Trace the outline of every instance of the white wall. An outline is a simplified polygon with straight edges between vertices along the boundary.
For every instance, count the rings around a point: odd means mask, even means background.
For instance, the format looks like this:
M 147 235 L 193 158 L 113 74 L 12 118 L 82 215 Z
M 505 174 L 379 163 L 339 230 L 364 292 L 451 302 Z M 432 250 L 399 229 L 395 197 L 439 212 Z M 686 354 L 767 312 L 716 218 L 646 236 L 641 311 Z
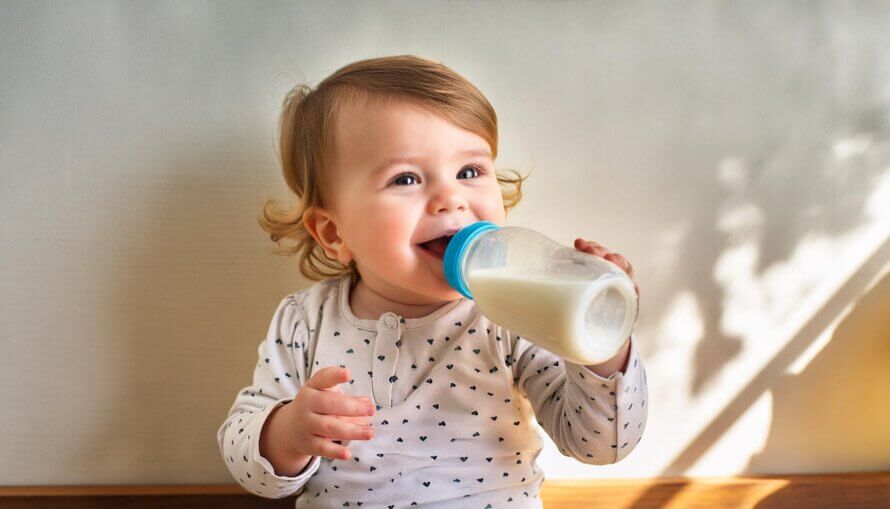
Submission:
M 343 64 L 377 55 L 412 53 L 439 59 L 476 83 L 499 111 L 502 142 L 499 166 L 535 171 L 510 222 L 536 228 L 565 243 L 583 235 L 622 253 L 633 261 L 642 293 L 638 339 L 649 372 L 651 404 L 646 435 L 631 456 L 617 465 L 593 468 L 562 458 L 550 443 L 539 459 L 549 478 L 887 470 L 890 464 L 890 323 L 890 60 L 890 5 L 879 2 L 516 2 L 307 2 L 0 2 L 0 229 L 0 484 L 232 483 L 218 452 L 215 435 L 238 389 L 250 381 L 257 346 L 281 296 L 305 287 L 292 260 L 276 257 L 255 220 L 263 196 L 287 197 L 274 152 L 275 123 L 284 94 L 298 80 L 318 81 Z

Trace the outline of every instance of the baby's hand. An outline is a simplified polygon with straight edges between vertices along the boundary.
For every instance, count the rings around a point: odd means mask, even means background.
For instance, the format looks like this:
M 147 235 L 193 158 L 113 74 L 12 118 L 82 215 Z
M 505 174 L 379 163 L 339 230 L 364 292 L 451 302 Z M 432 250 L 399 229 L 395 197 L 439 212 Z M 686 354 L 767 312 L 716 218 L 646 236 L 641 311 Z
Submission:
M 586 241 L 581 238 L 577 238 L 574 243 L 574 247 L 580 251 L 600 257 L 611 262 L 626 272 L 633 282 L 633 268 L 629 261 L 619 254 L 609 250 L 597 243 L 592 241 Z M 634 280 L 634 285 L 638 298 L 641 293 L 637 284 Z
M 333 459 L 349 459 L 350 453 L 346 445 L 351 440 L 369 440 L 373 435 L 368 416 L 374 415 L 374 406 L 369 397 L 353 397 L 345 395 L 339 385 L 351 379 L 349 369 L 330 366 L 317 370 L 297 394 L 292 401 L 281 409 L 290 407 L 287 412 L 292 431 L 286 440 L 284 446 L 295 455 L 321 456 Z M 338 445 L 334 440 L 346 442 Z

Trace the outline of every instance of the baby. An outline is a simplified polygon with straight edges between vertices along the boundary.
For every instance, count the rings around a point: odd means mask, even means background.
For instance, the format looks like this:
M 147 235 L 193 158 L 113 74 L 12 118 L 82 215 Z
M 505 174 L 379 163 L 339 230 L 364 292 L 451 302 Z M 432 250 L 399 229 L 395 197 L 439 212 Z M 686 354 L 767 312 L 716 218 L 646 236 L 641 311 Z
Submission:
M 441 261 L 448 235 L 480 219 L 504 226 L 507 211 L 519 201 L 524 177 L 496 174 L 497 122 L 494 109 L 476 87 L 443 64 L 410 55 L 361 60 L 338 70 L 313 88 L 298 86 L 285 98 L 280 127 L 280 148 L 285 182 L 302 200 L 291 212 L 267 203 L 259 220 L 274 242 L 291 244 L 282 252 L 298 256 L 301 273 L 319 283 L 282 298 L 259 350 L 252 384 L 240 391 L 217 435 L 221 453 L 233 477 L 250 492 L 272 499 L 297 494 L 297 507 L 542 507 L 539 492 L 545 474 L 535 463 L 543 444 L 535 422 L 550 436 L 562 453 L 589 465 L 619 462 L 633 450 L 645 430 L 647 387 L 643 364 L 630 337 L 617 355 L 602 364 L 584 366 L 563 359 L 485 318 L 475 304 L 447 285 Z M 621 255 L 579 238 L 574 248 L 608 259 L 632 275 L 632 267 Z

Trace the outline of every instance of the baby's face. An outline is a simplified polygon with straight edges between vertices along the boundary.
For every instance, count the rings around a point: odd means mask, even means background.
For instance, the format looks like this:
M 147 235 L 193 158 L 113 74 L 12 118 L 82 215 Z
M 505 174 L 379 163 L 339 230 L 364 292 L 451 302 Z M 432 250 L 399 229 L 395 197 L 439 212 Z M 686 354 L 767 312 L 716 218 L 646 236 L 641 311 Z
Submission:
M 366 105 L 354 104 L 341 111 L 338 119 L 331 200 L 339 235 L 356 263 L 362 278 L 374 290 L 386 297 L 403 303 L 426 304 L 461 298 L 460 294 L 448 285 L 443 272 L 442 255 L 446 244 L 440 239 L 475 221 L 484 220 L 503 226 L 505 218 L 504 205 L 488 143 L 482 138 L 414 105 Z

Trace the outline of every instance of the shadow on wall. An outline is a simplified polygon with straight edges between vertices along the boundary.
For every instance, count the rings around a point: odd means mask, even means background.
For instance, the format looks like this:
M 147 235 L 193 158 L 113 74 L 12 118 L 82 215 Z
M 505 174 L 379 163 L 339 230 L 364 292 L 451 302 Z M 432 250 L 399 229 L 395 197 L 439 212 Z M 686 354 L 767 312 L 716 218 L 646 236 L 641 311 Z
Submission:
M 773 470 L 778 473 L 796 473 L 878 471 L 890 468 L 890 312 L 890 275 L 886 275 L 873 288 L 854 302 L 850 311 L 840 322 L 828 343 L 799 375 L 778 373 L 772 384 L 773 416 L 769 436 L 763 450 L 751 459 L 749 469 L 755 471 Z
M 826 133 L 809 133 L 815 138 L 778 140 L 772 154 L 724 159 L 717 168 L 716 176 L 725 191 L 715 218 L 711 216 L 699 216 L 686 237 L 696 241 L 683 243 L 691 252 L 678 256 L 679 260 L 710 260 L 714 264 L 707 271 L 693 264 L 680 263 L 678 269 L 698 272 L 676 276 L 678 281 L 688 281 L 700 307 L 704 335 L 696 345 L 694 374 L 691 384 L 691 395 L 699 395 L 710 380 L 741 352 L 744 339 L 722 325 L 733 311 L 726 308 L 730 292 L 748 290 L 744 285 L 760 283 L 759 291 L 766 291 L 762 283 L 768 270 L 790 260 L 803 239 L 811 234 L 837 238 L 867 222 L 866 207 L 870 192 L 886 178 L 884 165 L 890 157 L 890 125 L 872 123 L 875 111 L 864 112 L 847 130 L 860 133 L 834 140 Z M 748 244 L 756 249 L 753 262 L 741 272 L 727 266 L 734 250 L 743 250 Z M 750 297 L 769 297 L 761 293 Z M 807 183 L 801 182 L 801 176 L 806 176 Z
M 727 250 L 753 241 L 758 251 L 749 275 L 757 277 L 786 260 L 809 234 L 836 238 L 864 223 L 864 202 L 886 171 L 890 155 L 890 108 L 886 88 L 890 67 L 880 44 L 864 46 L 856 42 L 867 33 L 876 41 L 886 34 L 879 21 L 886 13 L 885 9 L 860 5 L 800 9 L 797 5 L 780 3 L 759 9 L 729 3 L 713 7 L 713 24 L 731 34 L 743 33 L 760 43 L 746 43 L 738 56 L 751 64 L 749 75 L 762 77 L 745 90 L 727 84 L 724 106 L 749 101 L 758 111 L 719 110 L 734 114 L 722 117 L 713 110 L 689 108 L 686 125 L 711 125 L 720 136 L 691 140 L 679 133 L 671 148 L 685 157 L 666 170 L 700 175 L 702 179 L 713 179 L 715 174 L 708 171 L 714 157 L 722 157 L 715 175 L 723 194 L 717 197 L 700 194 L 687 197 L 698 205 L 682 232 L 670 279 L 665 283 L 674 293 L 687 292 L 695 295 L 704 330 L 695 348 L 691 396 L 700 395 L 712 379 L 743 351 L 745 334 L 722 326 L 726 320 L 727 284 L 716 284 L 714 274 Z M 838 21 L 829 23 L 820 18 L 834 12 Z M 735 152 L 717 146 L 724 137 Z
M 685 471 L 704 455 L 729 428 L 768 390 L 773 394 L 773 417 L 768 439 L 762 451 L 753 457 L 746 470 L 775 473 L 793 473 L 886 470 L 890 465 L 890 371 L 890 321 L 890 275 L 886 270 L 890 256 L 889 239 L 871 257 L 786 345 L 663 472 Z M 798 376 L 785 372 L 838 316 L 843 316 L 827 344 Z M 675 493 L 645 491 L 630 507 L 653 507 L 665 505 L 683 489 L 679 484 Z M 784 495 L 781 489 L 762 502 L 773 508 Z M 869 289 L 867 285 L 879 277 L 880 281 Z
M 850 312 L 839 324 L 828 344 L 800 375 L 778 375 L 773 391 L 773 418 L 769 436 L 763 450 L 752 458 L 749 468 L 754 470 L 779 469 L 783 472 L 825 472 L 886 471 L 890 466 L 890 343 L 890 275 L 886 275 L 869 292 L 859 298 Z M 794 502 L 789 488 L 782 488 L 764 499 L 755 507 L 787 507 L 787 502 Z M 835 337 L 846 338 L 846 341 L 834 341 Z
M 886 199 L 890 172 L 890 121 L 886 104 L 858 104 L 853 98 L 847 108 L 824 112 L 821 123 L 790 130 L 786 138 L 779 137 L 757 150 L 726 158 L 717 166 L 716 177 L 725 190 L 713 218 L 697 215 L 685 237 L 697 240 L 678 245 L 690 249 L 676 259 L 713 261 L 705 270 L 680 262 L 675 279 L 688 282 L 701 308 L 702 338 L 696 345 L 691 393 L 696 395 L 740 353 L 744 344 L 754 348 L 761 335 L 775 339 L 777 330 L 819 284 L 821 275 L 830 280 L 834 250 L 848 247 L 845 242 L 876 235 L 882 244 L 809 319 L 702 431 L 660 472 L 662 476 L 685 475 L 768 390 L 773 396 L 773 417 L 766 446 L 745 468 L 749 473 L 775 473 L 832 472 L 889 468 L 890 451 L 890 370 L 890 318 L 885 311 L 890 305 L 887 277 L 879 281 L 890 260 Z M 790 366 L 819 340 L 839 317 L 841 321 L 822 350 L 800 375 L 786 374 Z M 631 506 L 644 507 L 666 503 L 665 494 L 645 493 Z
M 866 461 L 875 451 L 865 452 L 878 444 L 873 442 L 858 444 L 861 455 L 851 453 L 857 446 L 853 437 L 840 438 L 837 429 L 848 431 L 861 426 L 863 432 L 873 429 L 866 419 L 880 419 L 884 424 L 880 431 L 885 452 L 890 450 L 890 409 L 875 410 L 867 415 L 861 410 L 848 414 L 851 404 L 855 407 L 878 398 L 890 401 L 890 380 L 887 369 L 869 371 L 888 359 L 888 316 L 878 312 L 872 300 L 887 302 L 888 277 L 862 297 L 867 286 L 885 268 L 890 258 L 890 241 L 886 241 L 872 256 L 813 317 L 722 411 L 708 425 L 662 473 L 683 472 L 692 467 L 717 441 L 766 391 L 773 391 L 773 403 L 779 412 L 773 414 L 769 444 L 747 470 L 760 466 L 770 473 L 797 473 L 838 470 L 838 457 L 846 457 L 849 461 L 848 467 L 866 464 L 878 465 L 873 459 Z M 849 305 L 856 306 L 835 330 L 832 339 L 863 323 L 874 324 L 873 328 L 860 331 L 864 335 L 856 344 L 846 343 L 838 345 L 832 340 L 806 369 L 807 377 L 803 383 L 795 376 L 785 374 L 788 367 L 806 351 L 844 310 Z M 834 429 L 834 441 L 815 444 L 809 441 L 810 432 L 817 433 L 821 429 Z M 809 464 L 808 453 L 827 455 L 833 463 Z M 793 440 L 784 450 L 777 442 Z M 769 452 L 770 447 L 783 450 L 775 454 Z M 810 407 L 815 401 L 824 401 L 815 408 Z M 882 340 L 885 344 L 881 352 L 877 346 Z M 884 454 L 884 467 L 888 466 L 886 460 L 890 455 Z M 827 392 L 828 387 L 840 386 Z M 772 464 L 764 458 L 777 461 Z M 876 437 L 872 430 L 868 436 Z

